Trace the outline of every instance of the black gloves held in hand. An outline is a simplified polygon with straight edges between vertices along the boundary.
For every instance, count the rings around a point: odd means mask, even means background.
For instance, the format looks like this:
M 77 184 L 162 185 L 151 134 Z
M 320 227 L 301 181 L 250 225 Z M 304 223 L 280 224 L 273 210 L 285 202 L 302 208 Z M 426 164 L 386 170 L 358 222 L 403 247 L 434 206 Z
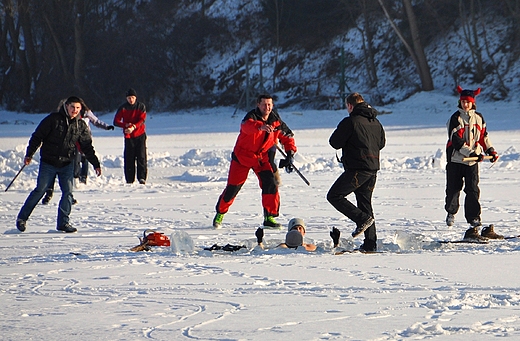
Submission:
M 258 244 L 262 243 L 264 234 L 263 227 L 262 229 L 261 227 L 256 230 L 255 235 L 257 239 Z
M 337 247 L 339 245 L 340 233 L 341 235 L 340 230 L 333 226 L 332 231 L 330 231 L 330 235 L 333 241 L 334 247 Z
M 498 154 L 493 147 L 490 147 L 486 152 L 487 156 L 488 155 L 493 157 L 489 161 L 493 163 L 497 161 L 499 157 Z
M 111 125 L 107 127 L 107 130 L 114 130 L 114 126 L 112 125 Z
M 285 159 L 281 159 L 279 163 L 279 168 L 285 168 L 285 170 L 287 173 L 291 173 L 294 169 L 293 162 L 294 158 L 293 157 L 294 153 L 292 151 L 288 151 Z
M 476 157 L 478 159 L 475 161 L 479 162 L 482 162 L 483 160 L 483 155 L 481 154 L 477 154 L 474 152 L 473 152 L 468 156 L 472 157 Z

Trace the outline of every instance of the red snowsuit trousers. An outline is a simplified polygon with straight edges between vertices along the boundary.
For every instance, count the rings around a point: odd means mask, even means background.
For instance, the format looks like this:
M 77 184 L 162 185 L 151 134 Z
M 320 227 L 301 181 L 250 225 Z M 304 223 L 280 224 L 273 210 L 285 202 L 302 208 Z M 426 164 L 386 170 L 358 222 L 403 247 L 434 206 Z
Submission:
M 254 171 L 259 180 L 259 185 L 262 190 L 262 204 L 264 211 L 264 216 L 273 216 L 275 217 L 279 215 L 280 198 L 277 185 L 275 183 L 273 171 L 266 151 L 259 160 L 258 166 L 250 167 L 245 166 L 239 163 L 238 159 L 233 155 L 230 166 L 227 185 L 223 192 L 220 196 L 216 206 L 216 212 L 223 214 L 228 212 L 229 208 L 233 203 L 236 196 L 247 179 L 250 169 Z

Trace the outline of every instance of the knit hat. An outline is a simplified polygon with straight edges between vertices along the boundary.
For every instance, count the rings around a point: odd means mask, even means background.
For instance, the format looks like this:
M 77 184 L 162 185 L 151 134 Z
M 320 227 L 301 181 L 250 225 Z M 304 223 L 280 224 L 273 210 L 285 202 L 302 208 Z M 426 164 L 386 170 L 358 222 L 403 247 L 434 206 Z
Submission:
M 303 243 L 303 238 L 302 234 L 298 231 L 297 230 L 293 230 L 291 231 L 290 231 L 286 234 L 285 243 L 288 247 L 293 248 L 295 248 L 302 245 Z
M 481 88 L 477 88 L 476 90 L 463 90 L 461 86 L 457 86 L 457 90 L 460 95 L 460 101 L 465 100 L 470 102 L 475 103 L 475 97 L 480 94 L 481 90 Z
M 289 221 L 288 226 L 288 231 L 290 231 L 296 226 L 302 226 L 305 232 L 306 228 L 306 225 L 303 219 L 299 218 L 293 218 Z
M 131 88 L 129 88 L 126 93 L 126 97 L 131 96 L 136 96 L 137 98 L 137 93 L 135 89 Z

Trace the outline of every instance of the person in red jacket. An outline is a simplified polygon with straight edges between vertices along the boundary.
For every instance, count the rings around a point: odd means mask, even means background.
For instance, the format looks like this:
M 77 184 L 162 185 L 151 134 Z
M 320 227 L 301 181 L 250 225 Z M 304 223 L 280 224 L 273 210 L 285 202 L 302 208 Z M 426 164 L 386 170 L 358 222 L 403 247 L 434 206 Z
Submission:
M 114 118 L 113 124 L 118 127 L 123 128 L 125 141 L 124 146 L 124 170 L 126 182 L 131 183 L 135 182 L 136 170 L 136 162 L 137 164 L 137 178 L 140 184 L 145 184 L 147 177 L 147 157 L 145 123 L 146 115 L 146 108 L 144 104 L 137 101 L 137 94 L 135 90 L 131 88 L 126 92 L 126 102 L 119 107 Z
M 274 178 L 273 169 L 269 159 L 268 150 L 280 141 L 284 147 L 287 158 L 280 161 L 280 168 L 285 168 L 287 172 L 291 172 L 293 155 L 297 150 L 292 133 L 288 127 L 281 121 L 278 115 L 273 114 L 273 100 L 270 95 L 262 94 L 257 97 L 257 107 L 246 114 L 241 124 L 240 131 L 231 158 L 231 162 L 226 187 L 220 196 L 216 205 L 216 214 L 213 220 L 213 228 L 221 228 L 224 215 L 229 209 L 238 193 L 245 182 L 251 169 L 254 171 L 259 180 L 259 184 L 262 190 L 262 204 L 264 212 L 263 226 L 269 228 L 280 228 L 281 226 L 274 218 L 279 215 L 280 198 L 277 185 Z

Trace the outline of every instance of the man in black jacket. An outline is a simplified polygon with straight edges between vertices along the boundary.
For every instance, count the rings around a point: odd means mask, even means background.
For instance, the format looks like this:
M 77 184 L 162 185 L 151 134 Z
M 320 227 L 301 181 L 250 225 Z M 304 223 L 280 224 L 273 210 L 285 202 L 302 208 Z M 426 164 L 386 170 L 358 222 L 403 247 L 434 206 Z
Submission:
M 30 164 L 33 156 L 40 147 L 40 162 L 36 188 L 30 193 L 18 215 L 16 225 L 19 231 L 23 232 L 26 228 L 26 222 L 34 209 L 45 193 L 46 189 L 50 187 L 58 175 L 62 195 L 59 205 L 57 219 L 57 230 L 70 233 L 78 230 L 69 224 L 69 218 L 72 202 L 73 173 L 76 144 L 78 142 L 88 161 L 94 166 L 96 174 L 100 177 L 101 173 L 100 164 L 93 147 L 90 132 L 85 122 L 79 118 L 80 111 L 84 109 L 80 98 L 71 96 L 57 112 L 53 112 L 42 120 L 30 138 L 24 160 L 25 165 Z
M 364 232 L 365 236 L 364 244 L 359 249 L 363 251 L 370 252 L 377 250 L 377 242 L 376 229 L 371 200 L 373 191 L 376 183 L 377 172 L 380 166 L 379 158 L 381 149 L 385 146 L 386 141 L 384 129 L 376 117 L 378 112 L 364 101 L 363 97 L 358 93 L 352 93 L 346 99 L 347 109 L 350 115 L 342 120 L 330 137 L 329 144 L 335 149 L 342 149 L 342 163 L 345 170 L 331 187 L 327 195 L 327 200 L 339 211 L 356 223 L 356 228 L 351 236 L 356 237 Z M 353 191 L 356 197 L 357 206 L 351 203 L 346 197 Z

